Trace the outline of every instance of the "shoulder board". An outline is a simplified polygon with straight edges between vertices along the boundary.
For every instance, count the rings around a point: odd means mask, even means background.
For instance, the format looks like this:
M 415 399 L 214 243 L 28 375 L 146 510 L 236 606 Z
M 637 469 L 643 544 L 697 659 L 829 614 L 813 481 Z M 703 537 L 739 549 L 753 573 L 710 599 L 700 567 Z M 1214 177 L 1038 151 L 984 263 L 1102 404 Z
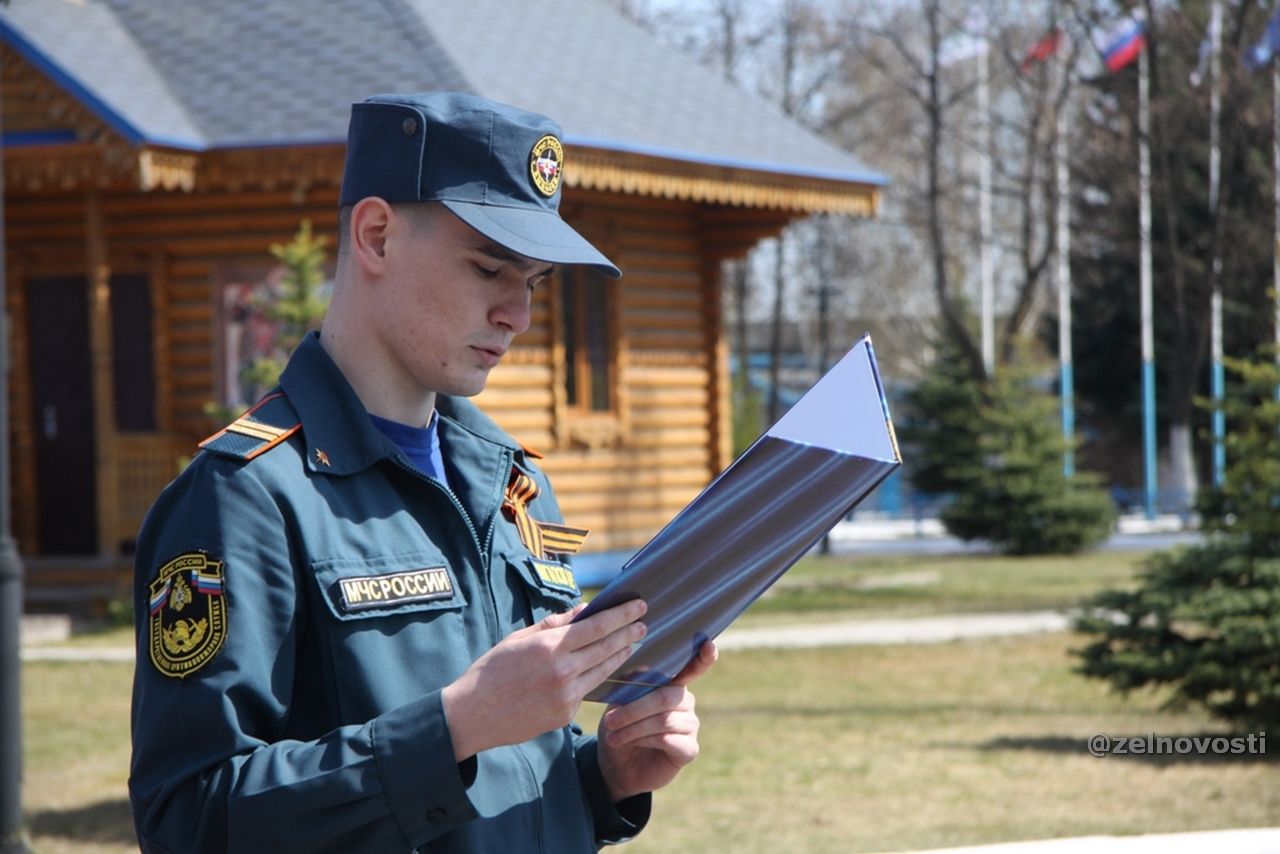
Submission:
M 301 424 L 296 411 L 282 392 L 276 392 L 262 399 L 243 415 L 226 427 L 199 443 L 199 448 L 248 461 L 280 444 L 300 429 Z

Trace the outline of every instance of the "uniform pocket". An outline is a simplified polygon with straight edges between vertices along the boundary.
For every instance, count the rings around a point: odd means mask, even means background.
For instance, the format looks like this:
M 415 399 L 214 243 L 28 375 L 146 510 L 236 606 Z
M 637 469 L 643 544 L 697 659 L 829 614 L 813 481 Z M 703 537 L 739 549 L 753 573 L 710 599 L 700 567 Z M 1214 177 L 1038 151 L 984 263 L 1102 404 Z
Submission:
M 313 562 L 312 569 L 322 596 L 334 617 L 345 621 L 465 607 L 466 602 L 451 568 L 440 553 L 418 552 L 364 559 L 331 559 Z
M 508 566 L 521 581 L 529 600 L 532 620 L 537 621 L 552 613 L 560 613 L 571 609 L 582 597 L 570 566 L 557 560 L 541 560 L 525 552 L 504 555 Z

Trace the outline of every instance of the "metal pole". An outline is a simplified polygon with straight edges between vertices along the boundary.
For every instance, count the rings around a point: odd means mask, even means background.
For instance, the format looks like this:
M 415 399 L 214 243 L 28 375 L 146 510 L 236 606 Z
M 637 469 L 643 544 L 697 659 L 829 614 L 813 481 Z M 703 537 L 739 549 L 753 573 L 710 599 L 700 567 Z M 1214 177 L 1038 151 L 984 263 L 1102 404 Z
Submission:
M 1140 193 L 1140 291 L 1144 473 L 1144 505 L 1147 518 L 1152 519 L 1156 516 L 1157 482 L 1155 369 L 1154 364 L 1151 223 L 1151 178 L 1149 140 L 1150 128 L 1149 105 L 1149 66 L 1147 50 L 1143 49 L 1139 55 L 1139 169 Z
M 4 210 L 3 127 L 0 123 L 0 851 L 4 854 L 25 854 L 29 851 L 22 821 L 22 755 L 20 629 L 23 595 L 23 566 L 11 531 L 10 469 L 8 388 L 10 347 L 5 249 Z
M 1057 241 L 1056 275 L 1058 294 L 1060 383 L 1062 431 L 1065 444 L 1063 465 L 1064 477 L 1071 478 L 1074 474 L 1074 410 L 1071 293 L 1070 248 L 1070 190 L 1068 156 L 1070 124 L 1070 104 L 1064 99 L 1057 113 L 1057 135 L 1054 148 L 1057 198 Z M 1066 60 L 1063 56 L 1059 61 L 1061 85 L 1066 85 L 1067 73 Z
M 981 318 L 981 341 L 984 369 L 989 377 L 993 375 L 995 367 L 994 303 L 993 264 L 991 249 L 992 217 L 992 186 L 989 51 L 987 20 L 983 19 L 982 48 L 978 56 L 979 85 L 978 92 L 980 119 L 980 202 L 979 206 L 980 226 Z
M 1222 7 L 1221 0 L 1213 0 L 1211 5 L 1210 36 L 1211 47 L 1210 62 L 1211 87 L 1210 102 L 1209 208 L 1213 230 L 1211 276 L 1211 392 L 1213 406 L 1211 420 L 1212 442 L 1212 478 L 1215 486 L 1221 486 L 1224 480 L 1225 464 L 1224 436 L 1225 432 L 1225 416 L 1222 408 L 1224 394 L 1223 347 L 1220 234 L 1219 228 L 1220 160 L 1221 64 L 1220 60 Z
M 1275 357 L 1277 368 L 1280 368 L 1280 65 L 1273 61 L 1272 66 L 1273 100 L 1273 214 L 1274 223 L 1273 258 L 1274 340 L 1276 347 Z M 1280 384 L 1276 390 L 1276 399 L 1280 401 Z M 1275 8 L 1280 11 L 1280 0 L 1276 0 Z

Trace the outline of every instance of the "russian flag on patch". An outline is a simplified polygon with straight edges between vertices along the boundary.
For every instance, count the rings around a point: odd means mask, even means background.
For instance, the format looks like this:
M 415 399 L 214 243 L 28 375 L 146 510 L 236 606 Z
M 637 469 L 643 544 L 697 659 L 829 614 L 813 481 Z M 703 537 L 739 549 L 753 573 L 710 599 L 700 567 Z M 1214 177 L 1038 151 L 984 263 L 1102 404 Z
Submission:
M 193 581 L 196 592 L 208 595 L 222 595 L 224 591 L 223 580 L 221 576 L 217 575 L 205 575 L 197 571 L 193 573 Z
M 169 594 L 172 584 L 172 577 L 170 577 L 160 589 L 152 595 L 149 601 L 149 614 L 154 615 L 163 609 L 166 600 Z

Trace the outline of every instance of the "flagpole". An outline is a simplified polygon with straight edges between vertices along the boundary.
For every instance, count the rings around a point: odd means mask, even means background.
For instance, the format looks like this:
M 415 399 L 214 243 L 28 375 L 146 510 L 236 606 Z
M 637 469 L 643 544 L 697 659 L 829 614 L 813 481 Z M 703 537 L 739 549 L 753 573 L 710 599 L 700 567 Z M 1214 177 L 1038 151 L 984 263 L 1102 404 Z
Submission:
M 1060 102 L 1057 114 L 1057 135 L 1054 148 L 1057 198 L 1057 241 L 1056 275 L 1058 291 L 1060 385 L 1062 431 L 1065 443 L 1063 465 L 1064 477 L 1071 478 L 1074 474 L 1074 407 L 1071 296 L 1070 246 L 1070 190 L 1068 164 L 1068 140 L 1070 129 L 1069 94 Z M 1066 85 L 1067 78 L 1066 57 L 1059 55 L 1060 85 Z
M 995 367 L 993 262 L 991 250 L 992 215 L 992 179 L 989 64 L 988 54 L 989 44 L 988 20 L 983 20 L 982 49 L 978 57 L 979 84 L 978 93 L 980 116 L 980 202 L 979 206 L 980 224 L 981 320 L 981 343 L 984 368 L 988 377 L 993 376 Z
M 1225 417 L 1223 409 L 1224 387 L 1221 270 L 1219 211 L 1220 179 L 1221 49 L 1221 27 L 1222 11 L 1221 0 L 1214 0 L 1211 4 L 1210 33 L 1210 73 L 1211 77 L 1210 108 L 1209 208 L 1212 225 L 1211 306 L 1211 396 L 1213 404 L 1211 419 L 1212 445 L 1212 476 L 1214 485 L 1219 488 L 1224 481 L 1225 463 Z
M 1280 66 L 1272 61 L 1273 103 L 1273 211 L 1274 228 L 1273 249 L 1274 327 L 1274 340 L 1276 347 L 1275 359 L 1277 368 L 1280 368 Z M 1276 390 L 1276 399 L 1280 401 L 1280 384 Z M 1276 1 L 1277 14 L 1280 14 L 1280 0 Z
M 1148 519 L 1155 519 L 1157 490 L 1156 425 L 1156 407 L 1153 326 L 1151 219 L 1151 176 L 1149 142 L 1150 128 L 1149 103 L 1149 71 L 1148 50 L 1139 51 L 1139 113 L 1140 255 L 1140 293 L 1144 470 L 1144 497 L 1145 513 Z

